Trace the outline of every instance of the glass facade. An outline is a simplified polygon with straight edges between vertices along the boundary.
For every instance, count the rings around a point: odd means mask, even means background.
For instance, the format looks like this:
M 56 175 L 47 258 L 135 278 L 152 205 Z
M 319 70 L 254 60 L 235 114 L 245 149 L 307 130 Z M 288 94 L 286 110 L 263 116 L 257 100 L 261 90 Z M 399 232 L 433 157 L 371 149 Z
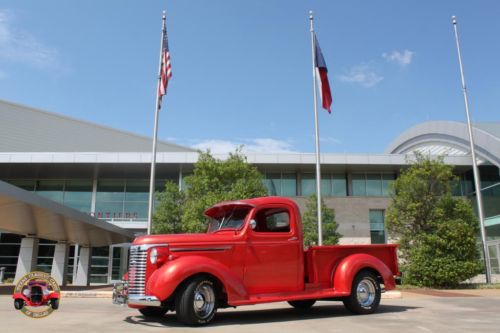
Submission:
M 391 173 L 352 173 L 352 196 L 379 196 L 386 197 L 390 196 L 390 184 L 395 180 L 395 175 Z
M 4 279 L 13 279 L 15 275 L 19 253 L 20 251 L 21 242 L 22 236 L 18 235 L 6 233 L 0 233 L 0 267 L 5 267 Z
M 384 210 L 369 210 L 370 230 L 371 244 L 386 244 L 385 229 L 385 223 Z
M 297 196 L 297 184 L 296 173 L 269 173 L 265 175 L 264 184 L 268 190 L 268 194 L 272 196 Z
M 321 179 L 321 196 L 347 196 L 347 183 L 345 174 L 322 174 Z M 315 174 L 311 173 L 305 173 L 301 175 L 301 196 L 309 196 L 316 193 L 316 178 Z
M 56 242 L 48 240 L 43 239 L 39 239 L 38 252 L 36 270 L 48 273 L 51 273 L 52 265 L 55 249 L 55 244 Z
M 110 246 L 105 246 L 103 247 L 93 247 L 92 250 L 91 262 L 90 277 L 90 283 L 103 284 L 108 283 L 108 274 L 109 258 Z

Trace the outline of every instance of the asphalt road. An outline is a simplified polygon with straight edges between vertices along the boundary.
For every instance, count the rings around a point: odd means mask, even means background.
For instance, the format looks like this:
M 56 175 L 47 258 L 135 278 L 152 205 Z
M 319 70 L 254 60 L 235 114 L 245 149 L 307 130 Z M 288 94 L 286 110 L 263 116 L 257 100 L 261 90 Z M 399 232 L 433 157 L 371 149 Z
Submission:
M 48 317 L 41 319 L 30 319 L 14 309 L 12 297 L 0 295 L 0 332 L 179 332 L 229 332 L 234 333 L 257 332 L 261 333 L 284 332 L 344 332 L 442 332 L 500 332 L 500 292 L 494 292 L 481 295 L 454 294 L 433 296 L 424 294 L 404 293 L 401 299 L 384 299 L 377 314 L 356 316 L 347 312 L 340 302 L 320 302 L 308 312 L 302 313 L 292 308 L 286 303 L 278 303 L 221 310 L 210 326 L 199 328 L 190 328 L 182 326 L 176 321 L 175 314 L 169 313 L 161 319 L 147 320 L 136 310 L 111 304 L 111 300 L 107 298 L 63 298 L 59 309 Z

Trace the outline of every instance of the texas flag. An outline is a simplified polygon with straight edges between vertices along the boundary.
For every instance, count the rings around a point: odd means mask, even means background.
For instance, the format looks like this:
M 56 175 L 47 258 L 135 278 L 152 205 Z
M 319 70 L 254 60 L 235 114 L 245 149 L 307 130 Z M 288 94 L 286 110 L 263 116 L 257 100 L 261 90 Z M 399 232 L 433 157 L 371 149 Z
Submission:
M 323 55 L 316 37 L 314 34 L 315 53 L 314 58 L 314 62 L 316 74 L 316 78 L 320 89 L 320 93 L 322 102 L 322 107 L 327 110 L 330 114 L 331 112 L 332 97 L 329 83 L 327 74 L 328 72 L 326 64 Z

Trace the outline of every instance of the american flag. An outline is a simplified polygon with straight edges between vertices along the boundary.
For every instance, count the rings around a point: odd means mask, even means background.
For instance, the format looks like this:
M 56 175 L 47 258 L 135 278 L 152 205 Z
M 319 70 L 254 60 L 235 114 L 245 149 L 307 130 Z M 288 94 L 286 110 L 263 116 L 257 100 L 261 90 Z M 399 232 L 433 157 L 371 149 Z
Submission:
M 168 39 L 167 35 L 166 26 L 164 26 L 163 31 L 163 35 L 161 57 L 160 79 L 159 90 L 159 95 L 160 97 L 166 94 L 168 82 L 172 76 L 171 64 L 168 43 Z

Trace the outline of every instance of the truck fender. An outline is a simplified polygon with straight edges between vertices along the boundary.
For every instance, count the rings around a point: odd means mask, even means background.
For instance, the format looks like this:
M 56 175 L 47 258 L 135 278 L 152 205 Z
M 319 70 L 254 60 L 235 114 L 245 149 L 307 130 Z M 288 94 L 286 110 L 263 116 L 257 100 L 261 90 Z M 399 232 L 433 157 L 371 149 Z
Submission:
M 379 259 L 373 256 L 366 254 L 354 254 L 348 256 L 341 260 L 334 270 L 333 273 L 333 288 L 340 293 L 348 295 L 350 294 L 353 280 L 358 272 L 364 269 L 368 269 L 375 270 L 382 278 L 381 283 L 384 283 L 386 290 L 395 289 L 395 281 L 391 270 Z
M 228 296 L 228 303 L 237 300 L 242 300 L 248 298 L 247 292 L 243 284 L 242 280 L 238 277 L 224 265 L 219 262 L 206 257 L 198 256 L 186 256 L 169 261 L 151 274 L 146 286 L 146 294 L 155 296 L 162 301 L 170 297 L 181 283 L 190 277 L 199 274 L 210 274 L 217 278 L 224 286 Z

